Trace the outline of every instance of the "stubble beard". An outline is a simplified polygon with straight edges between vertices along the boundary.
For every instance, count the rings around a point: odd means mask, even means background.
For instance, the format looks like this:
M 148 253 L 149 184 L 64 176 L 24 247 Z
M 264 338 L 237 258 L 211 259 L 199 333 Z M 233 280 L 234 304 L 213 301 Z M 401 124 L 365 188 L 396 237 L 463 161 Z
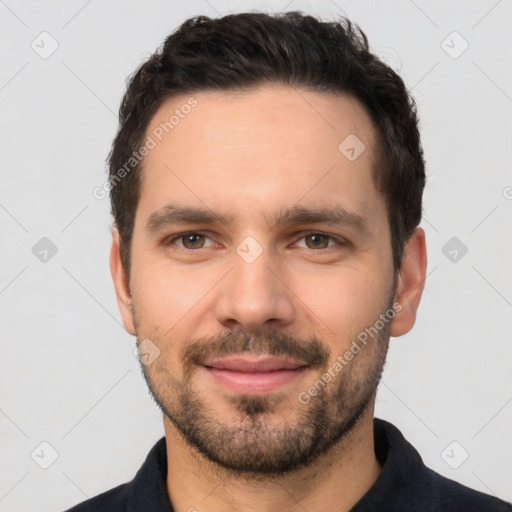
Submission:
M 384 366 L 389 342 L 390 325 L 386 326 L 324 387 L 304 405 L 299 401 L 297 393 L 308 389 L 301 389 L 289 397 L 281 393 L 265 395 L 224 395 L 233 411 L 230 422 L 222 422 L 198 390 L 194 388 L 194 377 L 199 363 L 207 357 L 247 352 L 290 356 L 304 359 L 317 370 L 309 385 L 314 384 L 332 366 L 331 353 L 314 337 L 304 342 L 272 328 L 258 336 L 250 336 L 242 332 L 231 332 L 223 336 L 190 340 L 181 355 L 183 377 L 180 381 L 170 372 L 163 358 L 157 359 L 152 365 L 146 366 L 141 362 L 141 369 L 153 399 L 188 444 L 202 454 L 210 462 L 236 475 L 281 475 L 309 465 L 336 445 L 353 430 L 362 416 L 373 403 Z M 291 402 L 292 413 L 284 417 L 277 417 L 273 412 L 278 404 L 283 401 Z

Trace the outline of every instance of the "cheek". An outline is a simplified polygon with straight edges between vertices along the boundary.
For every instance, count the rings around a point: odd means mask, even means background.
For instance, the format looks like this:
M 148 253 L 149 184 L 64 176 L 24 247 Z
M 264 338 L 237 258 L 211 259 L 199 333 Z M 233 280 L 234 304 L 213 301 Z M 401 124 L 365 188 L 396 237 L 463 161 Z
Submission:
M 156 379 L 169 379 L 171 374 L 178 378 L 181 372 L 179 360 L 181 348 L 184 342 L 190 334 L 188 322 L 188 316 L 198 300 L 186 285 L 185 279 L 180 279 L 179 275 L 166 273 L 161 273 L 154 267 L 147 267 L 133 275 L 134 287 L 133 299 L 135 307 L 137 326 L 137 335 L 140 340 L 148 339 L 159 349 L 159 357 L 146 370 Z
M 332 338 L 340 350 L 348 344 L 362 331 L 367 327 L 374 324 L 386 306 L 388 289 L 378 275 L 351 270 L 343 269 L 325 276 L 317 276 L 307 279 L 303 276 L 298 280 L 295 288 L 297 295 L 304 302 L 303 311 L 311 317 L 311 321 L 319 326 L 323 325 L 327 337 Z
M 194 320 L 194 315 L 204 312 L 204 308 L 207 301 L 203 300 L 219 279 L 217 273 L 200 268 L 192 269 L 185 266 L 171 265 L 164 260 L 152 261 L 148 257 L 145 262 L 139 261 L 138 271 L 132 275 L 134 301 L 140 326 L 157 338 L 174 338 Z

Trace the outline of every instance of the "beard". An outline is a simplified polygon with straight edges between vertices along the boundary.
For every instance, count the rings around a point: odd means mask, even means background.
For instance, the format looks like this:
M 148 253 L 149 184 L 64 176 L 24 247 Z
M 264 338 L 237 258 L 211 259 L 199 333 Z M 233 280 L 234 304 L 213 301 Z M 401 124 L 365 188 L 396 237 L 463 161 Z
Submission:
M 221 467 L 239 476 L 249 474 L 253 477 L 269 475 L 281 475 L 308 465 L 330 450 L 352 431 L 363 414 L 372 405 L 384 366 L 389 342 L 390 324 L 386 324 L 327 384 L 317 387 L 318 391 L 306 404 L 298 398 L 298 393 L 308 389 L 297 389 L 297 396 L 286 393 L 273 393 L 266 395 L 223 395 L 234 411 L 228 421 L 221 421 L 205 396 L 194 387 L 194 376 L 197 369 L 207 358 L 245 353 L 283 355 L 300 359 L 319 372 L 309 381 L 309 386 L 320 380 L 333 364 L 330 351 L 314 337 L 302 340 L 276 329 L 268 329 L 256 335 L 250 335 L 240 330 L 217 336 L 190 339 L 180 354 L 183 376 L 179 381 L 161 356 L 150 365 L 140 365 L 151 395 L 163 413 L 180 433 L 188 445 L 196 449 L 216 468 Z M 283 402 L 293 409 L 286 417 L 279 417 L 275 412 L 276 407 Z M 144 339 L 139 333 L 138 322 L 136 322 L 137 339 Z M 162 348 L 171 341 L 157 342 Z

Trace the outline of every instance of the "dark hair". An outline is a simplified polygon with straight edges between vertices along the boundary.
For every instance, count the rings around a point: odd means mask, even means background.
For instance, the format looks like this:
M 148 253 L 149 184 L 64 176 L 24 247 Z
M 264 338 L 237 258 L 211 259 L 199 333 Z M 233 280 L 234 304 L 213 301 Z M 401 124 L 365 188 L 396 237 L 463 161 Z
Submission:
M 343 18 L 336 22 L 324 22 L 299 12 L 287 12 L 282 14 L 249 13 L 231 14 L 217 19 L 201 16 L 190 18 L 165 40 L 164 44 L 131 76 L 119 112 L 119 128 L 108 158 L 112 214 L 121 236 L 121 258 L 128 276 L 130 271 L 130 248 L 139 196 L 141 170 L 139 160 L 131 161 L 134 169 L 126 173 L 126 164 L 142 145 L 151 119 L 165 100 L 174 95 L 209 90 L 249 90 L 263 84 L 274 83 L 301 87 L 320 92 L 348 93 L 359 100 L 365 107 L 377 129 L 378 139 L 378 163 L 373 171 L 374 182 L 386 201 L 391 234 L 394 269 L 399 271 L 405 243 L 421 220 L 422 194 L 425 182 L 424 164 L 415 105 L 401 78 L 370 51 L 366 36 L 358 26 Z

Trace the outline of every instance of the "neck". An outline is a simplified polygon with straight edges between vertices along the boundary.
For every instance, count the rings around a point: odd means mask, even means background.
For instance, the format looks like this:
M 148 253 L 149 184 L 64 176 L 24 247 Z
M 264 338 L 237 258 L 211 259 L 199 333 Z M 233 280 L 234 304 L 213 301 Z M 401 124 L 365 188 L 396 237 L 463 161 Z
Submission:
M 282 475 L 235 474 L 209 461 L 194 448 L 188 445 L 169 419 L 164 417 L 168 465 L 167 488 L 174 511 L 214 512 L 221 511 L 255 511 L 270 512 L 286 510 L 293 512 L 307 510 L 311 512 L 329 510 L 342 512 L 350 510 L 371 487 L 379 475 L 381 469 L 375 455 L 373 432 L 373 403 L 371 403 L 351 431 L 333 448 L 310 465 Z

